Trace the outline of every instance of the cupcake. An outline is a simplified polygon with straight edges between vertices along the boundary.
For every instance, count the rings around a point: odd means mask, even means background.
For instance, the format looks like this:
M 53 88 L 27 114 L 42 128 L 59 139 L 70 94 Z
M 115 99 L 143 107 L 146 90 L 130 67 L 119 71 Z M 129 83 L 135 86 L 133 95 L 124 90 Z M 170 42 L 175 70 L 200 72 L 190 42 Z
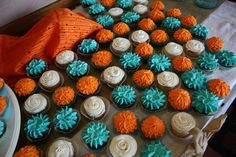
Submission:
M 50 144 L 47 152 L 47 157 L 54 157 L 58 156 L 67 157 L 75 157 L 76 155 L 76 151 L 75 151 L 76 149 L 72 142 L 68 140 L 63 138 L 64 139 L 59 139 L 55 140 L 51 145 Z
M 178 76 L 174 73 L 169 71 L 165 71 L 160 73 L 157 75 L 157 87 L 162 90 L 162 91 L 167 92 L 172 89 L 176 87 L 180 86 L 180 80 Z
M 156 140 L 154 141 L 153 141 L 145 145 L 143 149 L 141 150 L 140 157 L 151 157 L 149 156 L 156 157 L 171 157 L 171 152 L 167 147 L 166 145 L 160 142 L 160 140 Z
M 135 71 L 140 67 L 141 63 L 141 57 L 138 55 L 134 53 L 130 52 L 126 52 L 122 54 L 120 58 L 120 66 L 126 71 L 130 73 L 130 72 L 134 72 Z
M 164 45 L 168 42 L 169 38 L 167 33 L 163 30 L 159 29 L 158 29 L 154 31 L 153 31 L 150 36 L 152 45 L 156 47 L 160 47 Z
M 131 11 L 129 11 L 125 13 L 121 16 L 121 22 L 123 22 L 127 24 L 131 27 L 134 27 L 136 23 L 140 20 L 140 15 L 138 13 Z
M 194 68 L 188 71 L 185 71 L 181 76 L 181 78 L 183 82 L 186 87 L 193 90 L 197 90 L 205 88 L 206 78 L 206 77 L 204 73 Z
M 180 18 L 181 14 L 182 14 L 180 9 L 178 8 L 169 8 L 166 13 L 167 17 Z
M 170 90 L 168 94 L 168 101 L 169 105 L 171 105 L 173 109 L 178 110 L 186 110 L 190 108 L 191 103 L 191 99 L 190 95 L 188 91 L 181 88 L 175 88 L 171 90 Z
M 209 90 L 210 91 L 216 95 L 216 96 L 220 98 L 225 98 L 223 97 L 229 96 L 230 92 L 230 87 L 225 81 L 218 79 L 213 79 L 207 82 L 207 86 Z
M 0 92 L 4 87 L 4 83 L 5 85 L 4 81 L 5 80 L 0 77 Z
M 105 124 L 101 122 L 91 122 L 87 124 L 82 132 L 82 138 L 85 143 L 89 148 L 97 150 L 98 149 L 104 146 L 108 141 L 110 136 L 110 132 Z
M 95 37 L 95 39 L 100 45 L 101 46 L 105 46 L 107 47 L 113 39 L 114 37 L 113 33 L 109 30 L 107 29 L 102 29 L 100 30 L 99 30 Z
M 114 127 L 116 131 L 117 132 L 123 134 L 127 134 L 132 133 L 136 131 L 138 126 L 138 120 L 136 116 L 133 112 L 127 110 L 125 111 L 117 112 L 114 116 Z
M 197 24 L 191 28 L 190 31 L 195 38 L 200 38 L 198 39 L 206 40 L 204 39 L 208 36 L 209 32 L 208 28 L 200 24 Z
M 40 77 L 40 75 L 47 70 L 47 64 L 44 60 L 40 59 L 32 59 L 26 66 L 26 74 L 31 77 L 36 78 Z
M 113 66 L 106 68 L 101 75 L 102 80 L 109 86 L 113 88 L 114 87 L 121 84 L 125 81 L 126 77 L 126 75 L 124 71 L 120 68 L 117 66 Z
M 101 0 L 101 3 L 104 7 L 109 8 L 113 7 L 115 5 L 116 1 L 114 0 Z
M 204 53 L 206 54 L 203 54 L 198 57 L 196 62 L 199 68 L 204 71 L 208 72 L 211 71 L 209 72 L 216 70 L 219 66 L 218 59 L 215 58 L 215 55 L 208 53 Z
M 14 88 L 14 92 L 15 92 L 17 96 L 22 97 L 26 97 L 34 93 L 36 89 L 36 82 L 33 80 L 29 78 L 23 78 L 19 80 L 18 80 L 15 85 Z
M 0 138 L 3 136 L 6 130 L 6 123 L 2 120 L 0 118 Z
M 42 113 L 44 113 L 48 111 L 50 107 L 49 99 L 46 95 L 38 93 L 36 94 L 34 94 L 28 97 L 24 103 L 23 110 L 24 108 L 24 112 L 25 110 L 27 114 L 32 115 Z
M 133 32 L 130 36 L 131 37 L 129 37 L 134 46 L 136 46 L 141 43 L 149 42 L 149 36 L 145 31 L 141 30 L 137 30 Z
M 182 138 L 186 137 L 190 135 L 190 131 L 194 128 L 196 127 L 196 122 L 194 118 L 191 114 L 184 112 L 180 112 L 176 113 L 172 116 L 170 124 L 171 126 L 171 130 L 173 133 L 175 135 Z
M 139 4 L 148 5 L 149 1 L 147 0 L 134 0 L 132 1 L 136 4 Z
M 167 70 L 171 68 L 171 62 L 169 58 L 162 54 L 153 54 L 148 60 L 148 65 L 153 72 L 157 73 Z
M 190 15 L 185 15 L 187 16 L 182 17 L 180 21 L 181 21 L 181 25 L 186 28 L 189 29 L 193 27 L 197 24 L 197 20 L 194 16 Z M 190 32 L 194 35 L 194 34 L 191 30 Z
M 55 129 L 60 132 L 65 133 L 69 133 L 71 132 L 76 128 L 80 118 L 78 112 L 72 109 L 73 108 L 66 107 L 64 108 L 62 108 L 56 112 L 53 118 L 53 121 Z
M 109 66 L 112 62 L 112 53 L 110 51 L 104 50 L 100 50 L 102 51 L 98 51 L 92 55 L 91 62 L 95 68 L 99 69 L 103 69 Z
M 187 42 L 184 47 L 185 51 L 185 53 L 186 57 L 187 57 L 194 60 L 195 59 L 199 56 L 205 51 L 205 47 L 203 43 L 197 40 L 191 40 L 187 41 Z
M 134 105 L 136 101 L 137 97 L 136 91 L 135 90 L 132 86 L 126 85 L 122 85 L 115 87 L 112 92 L 112 99 L 115 104 L 120 108 L 128 108 Z
M 102 25 L 103 27 L 109 29 L 107 28 L 112 28 L 112 27 L 114 24 L 114 19 L 109 15 L 100 15 L 96 18 L 96 22 Z M 110 39 L 109 41 L 111 41 Z
M 77 52 L 82 55 L 85 56 L 90 56 L 99 49 L 99 45 L 95 40 L 91 39 L 83 39 L 79 45 L 77 47 Z
M 41 151 L 35 146 L 33 145 L 29 145 L 22 147 L 17 151 L 14 153 L 13 157 L 41 157 L 42 155 Z
M 84 7 L 88 7 L 96 3 L 96 0 L 80 0 L 80 4 Z
M 114 137 L 113 137 L 110 144 L 109 148 L 110 154 L 114 157 L 131 157 L 135 156 L 136 153 L 138 149 L 138 146 L 136 140 L 132 136 L 128 135 L 118 135 Z
M 80 95 L 85 96 L 89 96 L 95 94 L 99 92 L 100 83 L 98 79 L 94 76 L 83 76 L 83 77 L 79 79 L 76 85 L 77 91 L 78 91 Z
M 148 7 L 146 5 L 138 4 L 133 7 L 133 11 L 137 13 L 142 17 L 145 17 L 148 11 Z
M 90 153 L 86 154 L 85 154 L 79 157 L 98 157 L 94 154 Z
M 7 101 L 5 97 L 0 95 L 0 115 L 1 117 L 4 113 L 7 107 Z
M 158 117 L 154 115 L 152 115 L 148 117 L 143 120 L 141 124 L 141 130 L 144 136 L 145 137 L 149 139 L 153 139 L 152 140 L 160 137 L 163 136 L 163 135 L 165 131 L 165 126 L 162 120 Z
M 103 5 L 99 3 L 94 3 L 96 4 L 92 4 L 89 8 L 89 9 L 88 13 L 93 16 L 96 15 L 100 14 L 105 11 L 105 7 Z
M 173 37 L 175 40 L 177 42 L 181 44 L 183 44 L 187 42 L 192 39 L 192 35 L 191 34 L 187 29 L 181 28 L 179 29 L 178 30 L 174 32 Z
M 63 81 L 64 83 L 63 78 L 60 73 L 54 70 L 51 70 L 44 72 L 42 76 L 41 76 L 39 80 L 39 84 L 40 88 L 41 88 L 46 91 L 50 92 L 55 90 L 57 88 L 63 85 Z
M 136 71 L 133 75 L 133 80 L 135 84 L 138 88 L 143 88 L 150 87 L 154 82 L 154 75 L 152 71 L 150 70 L 144 69 L 143 69 Z
M 236 55 L 232 52 L 227 50 L 223 50 L 218 53 L 217 54 L 218 61 L 221 66 L 228 68 L 234 67 L 236 64 Z
M 128 37 L 129 31 L 130 33 L 130 28 L 129 27 L 126 23 L 120 22 L 116 23 L 113 27 L 113 31 L 115 35 L 115 36 L 120 37 L 124 36 L 122 37 Z
M 162 26 L 169 34 L 173 34 L 175 31 L 181 27 L 181 23 L 179 19 L 172 17 L 168 17 L 166 18 L 162 21 L 161 27 Z
M 108 10 L 108 14 L 116 21 L 119 21 L 121 16 L 123 13 L 124 12 L 122 8 L 117 7 L 113 7 L 115 8 L 112 8 Z
M 48 116 L 46 115 L 40 114 L 36 114 L 38 115 L 33 115 L 31 118 L 26 121 L 24 129 L 26 133 L 26 137 L 29 138 L 27 139 L 33 142 L 38 142 L 44 140 L 49 135 L 51 128 L 51 123 Z
M 146 89 L 143 93 L 142 91 L 141 98 L 141 102 L 143 107 L 149 111 L 157 111 L 164 107 L 166 102 L 166 96 L 163 92 L 158 90 L 159 89 L 152 88 L 148 88 L 150 89 Z
M 74 88 L 72 88 L 68 86 L 65 86 L 63 87 L 58 88 L 54 91 L 53 96 L 53 101 L 56 106 L 61 107 L 72 105 L 75 101 L 76 98 L 75 93 L 73 89 Z
M 110 46 L 110 48 L 114 55 L 119 56 L 124 52 L 131 50 L 131 44 L 129 40 L 125 38 L 118 37 L 114 39 Z
M 147 43 L 141 43 L 137 45 L 135 49 L 135 53 L 142 57 L 142 59 L 146 60 L 147 59 L 154 53 L 154 50 L 151 44 Z
M 148 17 L 152 19 L 156 24 L 157 25 L 161 24 L 162 20 L 166 19 L 165 18 L 165 16 L 163 12 L 159 10 L 155 9 L 153 10 L 152 10 L 148 13 Z
M 139 20 L 138 27 L 138 28 L 148 33 L 151 33 L 156 27 L 156 25 L 152 19 L 148 18 L 143 18 L 140 22 Z
M 119 7 L 123 9 L 126 9 L 130 8 L 133 4 L 132 0 L 117 0 L 116 2 Z
M 182 56 L 176 56 L 178 57 L 174 57 L 172 60 L 172 66 L 174 70 L 180 73 L 186 71 L 191 70 L 193 68 L 193 64 L 191 60 L 189 58 Z
M 182 45 L 178 44 L 174 42 L 169 42 L 168 44 L 163 47 L 162 52 L 162 53 L 168 57 L 168 58 L 172 59 L 177 56 L 181 56 L 183 53 L 184 52 L 183 49 Z
M 219 104 L 219 100 L 217 96 L 205 89 L 197 91 L 192 94 L 192 105 L 193 109 L 200 113 L 208 115 L 214 114 L 218 110 L 220 106 Z
M 73 51 L 69 50 L 65 50 L 63 51 L 62 51 L 57 55 L 55 59 L 55 63 L 58 68 L 65 69 L 68 65 L 70 63 L 76 60 L 77 60 L 78 57 L 77 56 Z
M 76 80 L 85 75 L 88 74 L 89 70 L 89 65 L 85 62 L 81 60 L 77 60 L 72 62 L 67 66 L 66 71 L 66 72 L 71 78 Z
M 162 1 L 158 0 L 154 0 L 156 1 L 152 1 L 150 4 L 150 10 L 164 10 L 165 6 Z
M 213 36 L 213 37 L 208 38 L 205 42 L 206 43 L 206 47 L 209 52 L 217 53 L 218 52 L 224 47 L 224 42 L 221 38 Z

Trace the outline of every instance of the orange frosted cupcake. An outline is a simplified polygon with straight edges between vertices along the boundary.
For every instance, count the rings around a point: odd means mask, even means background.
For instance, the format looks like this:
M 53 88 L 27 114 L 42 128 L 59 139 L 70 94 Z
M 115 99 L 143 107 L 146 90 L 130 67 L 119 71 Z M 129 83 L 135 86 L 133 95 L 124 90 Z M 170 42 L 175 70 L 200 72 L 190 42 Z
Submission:
M 181 18 L 181 22 L 182 26 L 187 27 L 185 28 L 190 28 L 196 25 L 197 23 L 197 21 L 195 17 L 191 15 L 187 15 Z
M 24 97 L 25 97 L 31 94 L 35 91 L 36 87 L 36 85 L 35 81 L 29 78 L 23 78 L 18 81 L 17 82 L 14 87 L 14 92 L 15 92 L 17 96 Z
M 27 146 L 20 148 L 21 149 L 16 152 L 15 153 L 13 156 L 14 157 L 41 157 L 41 153 L 40 152 L 35 146 L 31 145 Z
M 161 22 L 165 17 L 165 16 L 163 12 L 159 10 L 154 10 L 156 9 L 153 10 L 148 13 L 148 17 L 152 19 L 156 24 L 160 24 Z
M 181 88 L 176 88 L 171 90 L 170 90 L 168 94 L 168 102 L 174 109 L 179 110 L 186 110 L 190 108 L 191 100 L 189 92 Z
M 94 154 L 85 154 L 80 157 L 96 157 L 96 155 Z
M 135 49 L 135 52 L 144 59 L 146 59 L 152 55 L 154 51 L 153 47 L 148 43 L 141 43 L 137 45 Z
M 95 94 L 98 91 L 99 87 L 99 81 L 96 77 L 92 76 L 85 76 L 81 78 L 80 78 L 77 83 L 76 86 L 77 89 L 79 93 L 83 95 L 83 96 L 87 96 Z
M 0 79 L 0 90 L 3 89 L 4 85 L 4 81 L 1 77 Z
M 0 116 L 3 114 L 7 106 L 7 102 L 5 97 L 4 96 L 0 96 Z
M 208 81 L 207 85 L 209 90 L 214 93 L 217 97 L 222 98 L 223 98 L 229 95 L 230 93 L 230 87 L 225 81 L 218 79 L 213 79 L 209 81 Z
M 108 43 L 109 45 L 112 40 L 113 40 L 114 36 L 113 32 L 107 29 L 101 29 L 101 31 L 100 29 L 96 35 L 95 34 L 95 39 L 100 45 L 101 46 L 108 46 Z
M 70 105 L 74 102 L 75 98 L 75 93 L 73 89 L 74 88 L 72 88 L 68 86 L 64 86 L 64 87 L 57 88 L 54 92 L 53 96 L 53 100 L 56 105 L 61 107 L 65 106 Z
M 167 16 L 170 17 L 179 18 L 181 15 L 182 14 L 180 9 L 178 8 L 169 8 L 166 13 Z
M 191 59 L 188 58 L 183 56 L 177 56 L 173 58 L 172 62 L 172 66 L 175 70 L 179 72 L 183 72 L 189 70 L 191 70 L 193 66 L 193 64 L 191 60 Z
M 152 19 L 148 18 L 145 18 L 141 20 L 138 24 L 139 29 L 143 30 L 149 33 L 155 29 L 156 27 L 156 25 Z
M 125 134 L 134 132 L 137 128 L 137 118 L 135 114 L 133 112 L 129 111 L 120 111 L 122 112 L 117 112 L 114 117 L 114 127 L 118 133 Z
M 150 10 L 164 10 L 165 6 L 162 1 L 156 0 L 152 2 L 151 2 L 150 6 Z
M 126 23 L 120 22 L 116 23 L 113 27 L 113 32 L 114 32 L 116 36 L 120 37 L 121 36 L 128 36 L 129 32 L 130 32 L 130 28 L 129 27 Z
M 112 53 L 109 51 L 105 50 L 101 50 L 97 52 L 92 55 L 91 61 L 96 68 L 100 68 L 103 69 L 110 65 L 112 61 Z
M 224 42 L 221 38 L 213 36 L 213 37 L 207 39 L 206 42 L 207 49 L 212 52 L 217 52 L 221 50 L 224 46 Z
M 100 1 L 103 6 L 107 7 L 111 7 L 115 4 L 115 0 L 102 0 Z
M 152 85 L 154 81 L 154 75 L 152 71 L 150 70 L 142 69 L 137 71 L 136 71 L 133 76 L 134 83 L 139 87 L 143 88 L 144 87 L 148 87 Z
M 158 46 L 156 47 L 162 46 L 167 42 L 168 42 L 169 37 L 168 36 L 167 34 L 164 30 L 158 29 L 154 31 L 153 31 L 150 36 L 151 40 L 151 43 L 156 46 Z
M 159 137 L 163 136 L 163 135 L 165 131 L 165 126 L 162 120 L 158 117 L 154 115 L 152 115 L 143 120 L 142 124 L 141 125 L 141 130 L 143 134 L 146 138 L 153 139 L 155 139 Z
M 183 44 L 192 39 L 192 35 L 191 34 L 187 29 L 181 28 L 179 29 L 178 30 L 174 32 L 173 36 L 176 41 L 181 44 Z

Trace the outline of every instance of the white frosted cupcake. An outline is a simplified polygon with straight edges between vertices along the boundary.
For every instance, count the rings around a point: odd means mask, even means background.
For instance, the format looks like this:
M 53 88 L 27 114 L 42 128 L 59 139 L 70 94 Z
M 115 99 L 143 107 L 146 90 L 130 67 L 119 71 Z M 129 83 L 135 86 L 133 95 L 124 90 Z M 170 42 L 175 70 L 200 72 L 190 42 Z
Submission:
M 196 122 L 193 116 L 185 112 L 180 112 L 175 114 L 174 114 L 171 119 L 171 130 L 173 133 L 174 134 L 179 137 L 188 137 L 186 136 L 190 135 L 189 131 L 196 127 Z
M 178 44 L 174 42 L 170 42 L 165 46 L 163 47 L 162 52 L 162 53 L 171 59 L 177 56 L 179 56 L 183 54 L 183 49 L 182 45 Z
M 124 12 L 123 9 L 118 7 L 114 7 L 114 8 L 109 9 L 108 14 L 114 18 L 112 19 L 118 20 L 123 13 Z
M 78 57 L 77 57 L 76 53 L 72 52 L 74 51 L 69 50 L 65 50 L 61 52 L 56 56 L 55 60 L 55 64 L 58 68 L 65 69 L 69 63 L 70 63 L 75 60 L 77 60 Z
M 136 46 L 140 43 L 150 42 L 148 41 L 150 41 L 150 37 L 149 37 L 148 33 L 144 32 L 146 31 L 140 30 L 136 30 L 138 31 L 134 31 L 130 36 L 130 39 L 132 42 L 134 46 Z
M 135 139 L 132 136 L 128 135 L 120 135 L 113 137 L 109 147 L 109 150 L 112 156 L 115 157 L 134 157 L 137 151 L 137 143 Z
M 148 11 L 148 7 L 146 5 L 138 4 L 133 7 L 133 11 L 139 14 L 140 14 L 141 17 L 143 17 L 147 15 Z
M 122 69 L 117 66 L 112 66 L 107 68 L 102 72 L 101 77 L 102 81 L 106 83 L 109 86 L 113 88 L 114 87 L 121 84 L 125 81 L 126 77 L 126 73 Z
M 110 46 L 110 48 L 114 55 L 115 54 L 116 56 L 120 56 L 123 52 L 128 51 L 132 50 L 131 49 L 131 44 L 129 40 L 125 38 L 119 37 L 114 39 L 113 40 L 113 41 Z
M 179 86 L 180 85 L 180 81 L 179 77 L 175 73 L 167 71 L 165 71 L 157 75 L 157 84 L 158 88 L 165 92 L 167 92 L 172 89 Z
M 188 58 L 192 59 L 196 59 L 199 56 L 205 51 L 205 47 L 203 43 L 197 40 L 190 40 L 185 44 L 184 49 L 185 47 L 185 54 Z
M 137 4 L 139 4 L 148 5 L 149 1 L 147 0 L 132 0 Z

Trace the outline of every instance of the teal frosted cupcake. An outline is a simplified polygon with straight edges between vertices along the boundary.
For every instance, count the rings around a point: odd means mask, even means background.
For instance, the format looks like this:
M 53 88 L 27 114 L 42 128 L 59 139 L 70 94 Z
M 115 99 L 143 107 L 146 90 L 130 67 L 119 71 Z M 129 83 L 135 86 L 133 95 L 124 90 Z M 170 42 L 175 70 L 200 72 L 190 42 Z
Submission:
M 208 28 L 200 24 L 198 24 L 194 26 L 190 29 L 191 34 L 196 38 L 203 39 L 203 40 L 206 39 L 207 35 L 208 37 L 209 32 Z
M 179 19 L 172 17 L 168 17 L 166 18 L 162 21 L 161 27 L 162 26 L 169 34 L 173 34 L 175 31 L 181 27 L 181 23 Z
M 44 71 L 45 72 L 47 69 L 47 64 L 44 60 L 40 59 L 32 59 L 28 64 L 26 67 L 26 72 L 28 76 L 33 77 L 40 77 Z
M 169 58 L 162 54 L 155 54 L 151 56 L 148 60 L 148 64 L 151 70 L 155 72 L 155 73 L 162 72 L 171 68 L 171 62 Z
M 141 57 L 138 55 L 134 53 L 130 52 L 126 52 L 122 54 L 120 58 L 120 64 L 122 68 L 128 72 L 133 72 L 135 71 L 140 67 L 141 63 Z
M 83 39 L 81 43 L 77 46 L 77 52 L 82 55 L 84 56 L 88 56 L 86 57 L 90 56 L 99 49 L 99 45 L 95 40 L 91 39 Z
M 218 97 L 211 92 L 207 91 L 209 90 L 203 89 L 205 90 L 200 90 L 193 93 L 192 96 L 192 105 L 193 109 L 200 113 L 208 115 L 211 114 L 216 113 L 219 108 L 219 101 Z
M 98 149 L 104 146 L 106 146 L 105 145 L 109 139 L 110 135 L 110 132 L 105 124 L 101 122 L 89 122 L 85 127 L 82 133 L 82 138 L 85 143 L 89 148 L 94 149 Z
M 121 21 L 127 24 L 132 27 L 134 27 L 136 23 L 140 20 L 140 15 L 138 13 L 131 11 L 129 11 L 125 13 L 121 16 Z
M 97 22 L 103 26 L 105 28 L 111 28 L 114 24 L 114 19 L 109 15 L 101 15 L 96 18 L 96 22 Z
M 229 68 L 234 67 L 236 64 L 236 55 L 232 52 L 227 50 L 224 50 L 220 51 L 218 54 L 217 52 L 217 57 L 220 65 L 224 67 Z
M 74 61 L 67 66 L 66 71 L 69 76 L 73 79 L 77 79 L 85 75 L 89 72 L 89 66 L 86 62 L 79 60 L 75 61 Z
M 146 109 L 150 111 L 155 111 L 159 110 L 165 106 L 166 100 L 166 96 L 163 92 L 158 90 L 159 89 L 152 88 L 148 88 L 150 89 L 146 89 L 143 93 L 142 91 L 141 100 L 142 106 Z
M 117 0 L 117 4 L 120 8 L 125 9 L 132 7 L 133 3 L 132 0 Z
M 80 0 L 80 4 L 84 7 L 88 7 L 96 3 L 96 0 Z
M 153 141 L 145 145 L 143 149 L 141 150 L 140 157 L 171 157 L 171 152 L 167 147 L 166 145 L 160 142 L 160 140 L 155 140 L 157 141 Z
M 56 130 L 60 131 L 58 132 L 67 133 L 72 132 L 76 127 L 77 125 L 78 127 L 79 117 L 80 119 L 78 112 L 69 107 L 64 107 L 66 108 L 62 108 L 58 111 L 57 112 L 54 117 L 53 120 L 54 125 Z
M 25 128 L 24 129 L 26 133 L 27 138 L 32 142 L 38 142 L 44 140 L 49 135 L 51 128 L 51 123 L 48 116 L 46 115 L 40 114 L 36 114 L 38 115 L 33 116 L 29 119 L 27 121 L 25 124 Z
M 184 85 L 190 89 L 197 90 L 205 88 L 206 81 L 206 77 L 204 73 L 194 68 L 188 71 L 185 71 L 181 76 L 182 82 L 183 80 Z
M 89 7 L 89 9 L 88 13 L 91 15 L 97 15 L 105 11 L 105 7 L 101 4 L 100 3 L 96 3 L 92 5 Z
M 112 99 L 115 104 L 120 108 L 128 108 L 134 105 L 136 101 L 137 95 L 135 90 L 132 86 L 126 85 L 121 85 L 116 87 L 115 87 L 112 92 Z
M 216 59 L 215 55 L 208 53 L 207 53 L 200 55 L 197 59 L 197 64 L 200 69 L 208 72 L 210 71 L 211 72 L 218 68 L 219 66 L 218 59 Z
M 4 134 L 6 130 L 6 125 L 4 121 L 2 120 L 0 120 L 0 136 L 1 138 Z

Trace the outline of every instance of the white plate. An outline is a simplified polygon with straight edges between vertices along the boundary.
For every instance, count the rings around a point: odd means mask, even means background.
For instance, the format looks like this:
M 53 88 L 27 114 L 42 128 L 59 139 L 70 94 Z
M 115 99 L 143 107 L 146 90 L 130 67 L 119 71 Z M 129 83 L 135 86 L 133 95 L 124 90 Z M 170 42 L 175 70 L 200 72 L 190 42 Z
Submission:
M 6 121 L 6 130 L 4 134 L 0 139 L 0 156 L 3 157 L 12 157 L 12 156 L 14 152 L 18 141 L 20 130 L 21 119 L 21 115 L 18 101 L 15 95 L 8 85 L 5 84 L 3 89 L 0 91 L 0 95 L 4 96 L 8 99 L 7 100 L 8 105 L 4 113 L 0 118 Z

